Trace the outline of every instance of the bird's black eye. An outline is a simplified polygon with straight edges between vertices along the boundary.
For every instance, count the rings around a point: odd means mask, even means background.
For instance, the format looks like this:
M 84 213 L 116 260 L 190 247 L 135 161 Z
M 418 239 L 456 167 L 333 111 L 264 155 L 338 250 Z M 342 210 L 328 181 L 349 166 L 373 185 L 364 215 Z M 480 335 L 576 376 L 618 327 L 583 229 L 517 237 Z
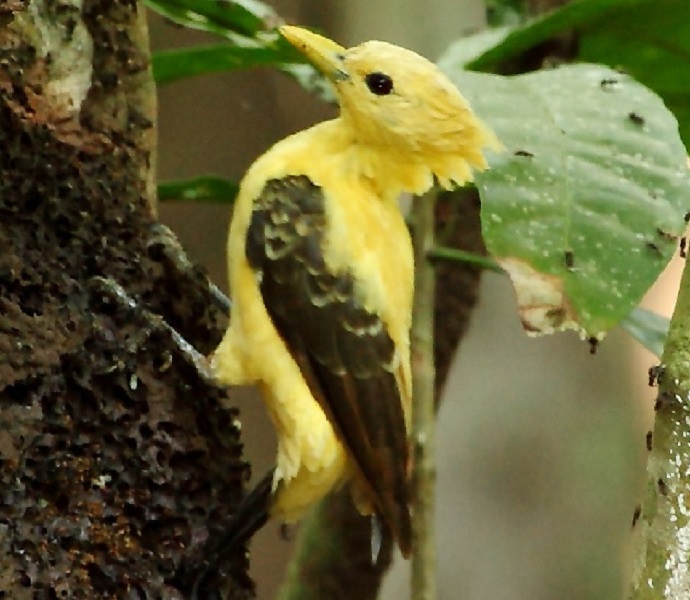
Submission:
M 390 94 L 393 89 L 393 82 L 390 76 L 379 72 L 366 74 L 365 81 L 367 86 L 372 93 L 382 96 Z

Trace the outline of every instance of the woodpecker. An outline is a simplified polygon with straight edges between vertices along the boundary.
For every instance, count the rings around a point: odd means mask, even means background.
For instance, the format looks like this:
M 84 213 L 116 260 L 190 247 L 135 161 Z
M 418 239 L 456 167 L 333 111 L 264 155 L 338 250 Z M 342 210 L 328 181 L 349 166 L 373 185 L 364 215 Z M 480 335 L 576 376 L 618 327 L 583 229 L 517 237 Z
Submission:
M 266 514 L 291 524 L 336 486 L 350 484 L 355 505 L 362 514 L 376 515 L 391 531 L 404 557 L 411 551 L 408 436 L 412 397 L 409 336 L 413 290 L 413 258 L 409 233 L 397 202 L 402 191 L 420 195 L 437 183 L 446 190 L 472 180 L 472 169 L 486 169 L 485 148 L 499 146 L 492 132 L 475 116 L 464 97 L 437 67 L 414 52 L 378 40 L 347 49 L 322 36 L 291 25 L 279 30 L 334 86 L 341 115 L 279 141 L 250 167 L 239 188 L 227 245 L 232 312 L 228 331 L 212 356 L 211 365 L 217 379 L 226 385 L 257 385 L 278 434 L 276 470 L 259 487 L 258 496 L 266 497 Z M 245 533 L 265 520 L 261 515 L 244 525 Z

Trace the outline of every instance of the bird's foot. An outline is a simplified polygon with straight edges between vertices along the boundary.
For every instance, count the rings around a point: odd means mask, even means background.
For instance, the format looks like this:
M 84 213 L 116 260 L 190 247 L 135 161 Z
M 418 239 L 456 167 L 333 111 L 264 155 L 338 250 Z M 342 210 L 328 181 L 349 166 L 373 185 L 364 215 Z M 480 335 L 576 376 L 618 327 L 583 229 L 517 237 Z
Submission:
M 218 383 L 205 356 L 199 352 L 181 335 L 160 316 L 152 312 L 141 305 L 118 283 L 112 279 L 98 276 L 91 279 L 91 293 L 100 294 L 102 302 L 114 302 L 122 308 L 137 314 L 146 324 L 144 335 L 149 332 L 163 330 L 167 332 L 180 353 L 189 364 L 193 366 L 203 381 L 209 385 L 217 387 Z
M 166 226 L 157 222 L 150 227 L 150 237 L 146 247 L 150 256 L 159 262 L 163 262 L 177 273 L 196 278 L 201 275 L 206 281 L 209 296 L 220 311 L 229 316 L 231 307 L 231 303 L 228 297 L 202 273 L 200 268 L 191 262 L 174 233 Z

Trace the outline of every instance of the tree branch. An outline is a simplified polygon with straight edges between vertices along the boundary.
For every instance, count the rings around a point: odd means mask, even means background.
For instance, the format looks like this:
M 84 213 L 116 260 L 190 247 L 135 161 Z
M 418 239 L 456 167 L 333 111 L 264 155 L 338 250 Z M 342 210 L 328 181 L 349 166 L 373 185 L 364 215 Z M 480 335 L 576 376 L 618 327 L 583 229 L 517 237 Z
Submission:
M 434 600 L 436 596 L 435 484 L 436 480 L 435 448 L 436 438 L 435 404 L 434 325 L 435 271 L 428 255 L 434 247 L 435 211 L 437 191 L 434 189 L 423 197 L 414 201 L 412 212 L 412 236 L 415 259 L 415 293 L 411 337 L 413 392 L 412 428 L 413 466 L 412 484 L 413 494 L 413 553 L 411 561 L 411 600 Z
M 655 422 L 653 431 L 647 433 L 647 448 L 649 452 L 646 492 L 642 508 L 635 511 L 633 526 L 641 529 L 640 555 L 634 577 L 632 597 L 637 600 L 662 600 L 685 597 L 690 587 L 690 572 L 687 567 L 690 548 L 690 514 L 686 502 L 687 493 L 690 486 L 690 263 L 686 262 L 679 293 L 660 367 L 650 371 L 650 382 L 658 381 L 658 393 L 655 404 Z

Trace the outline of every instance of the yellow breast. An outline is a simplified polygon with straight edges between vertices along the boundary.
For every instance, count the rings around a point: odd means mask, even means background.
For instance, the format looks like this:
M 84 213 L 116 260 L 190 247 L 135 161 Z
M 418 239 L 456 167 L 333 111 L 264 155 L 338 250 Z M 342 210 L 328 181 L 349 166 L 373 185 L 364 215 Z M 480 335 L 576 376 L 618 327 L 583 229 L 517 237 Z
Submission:
M 220 381 L 228 385 L 258 383 L 278 435 L 278 458 L 274 485 L 279 489 L 273 509 L 274 515 L 288 522 L 300 518 L 305 509 L 332 489 L 349 471 L 346 455 L 327 418 L 311 394 L 296 364 L 276 331 L 263 303 L 257 280 L 245 257 L 245 240 L 255 199 L 261 192 L 267 180 L 301 174 L 306 175 L 326 192 L 326 212 L 328 231 L 325 241 L 325 259 L 331 268 L 349 270 L 354 275 L 356 290 L 364 306 L 380 315 L 398 349 L 399 381 L 407 405 L 409 401 L 409 332 L 412 295 L 412 254 L 408 232 L 394 199 L 378 197 L 372 186 L 357 176 L 347 156 L 337 154 L 342 140 L 328 133 L 329 122 L 281 141 L 254 164 L 243 181 L 234 212 L 228 243 L 228 258 L 231 299 L 233 304 L 230 327 L 211 360 Z M 323 136 L 336 146 L 330 152 L 326 149 L 314 156 L 313 147 L 325 148 L 325 140 L 314 139 Z

